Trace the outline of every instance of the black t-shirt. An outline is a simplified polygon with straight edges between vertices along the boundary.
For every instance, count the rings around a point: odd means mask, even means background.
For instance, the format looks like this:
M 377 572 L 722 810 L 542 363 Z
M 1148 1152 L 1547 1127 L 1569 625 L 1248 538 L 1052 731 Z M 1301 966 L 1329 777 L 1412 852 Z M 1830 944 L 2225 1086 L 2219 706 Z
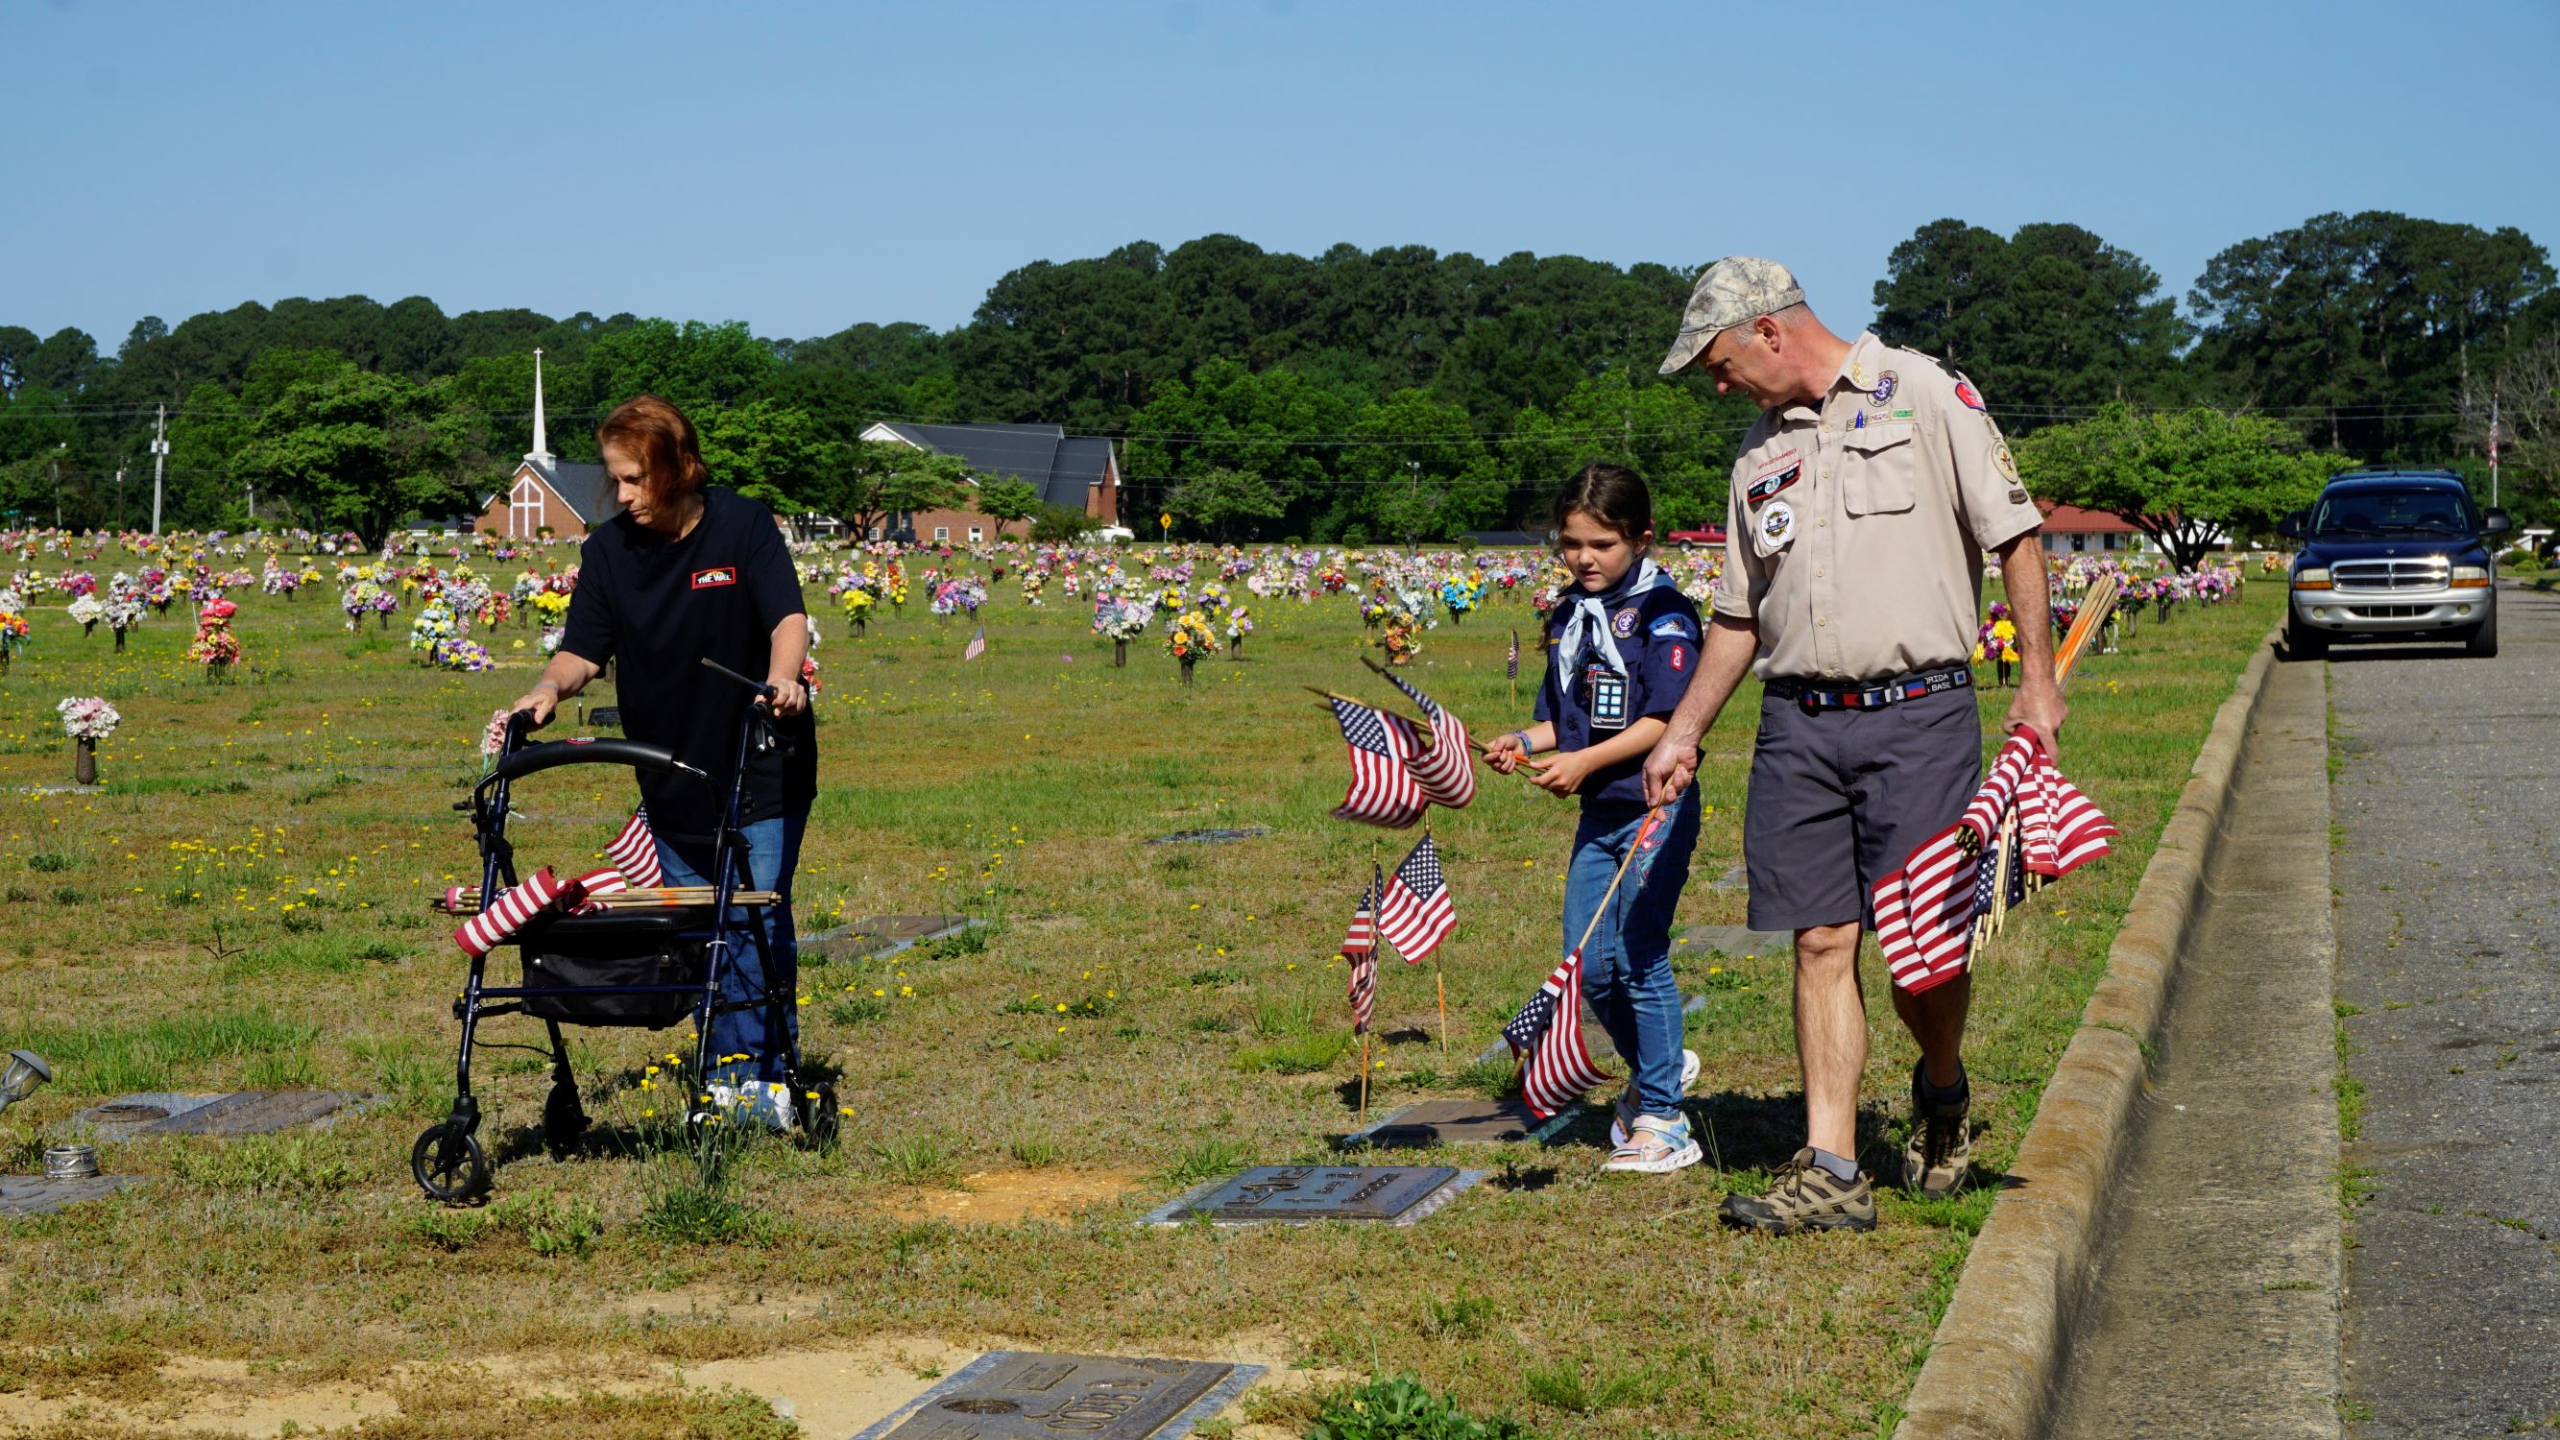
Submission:
M 705 488 L 702 518 L 688 535 L 672 540 L 619 514 L 585 540 L 561 648 L 599 665 L 617 658 L 616 695 L 626 736 L 661 745 L 714 777 L 716 796 L 681 775 L 639 775 L 653 830 L 663 834 L 703 836 L 714 830 L 732 778 L 739 726 L 752 696 L 746 689 L 702 667 L 704 657 L 759 681 L 768 678 L 772 631 L 788 617 L 805 614 L 798 578 L 773 516 L 764 506 L 726 489 Z M 813 719 L 805 713 L 776 723 L 777 751 L 749 756 L 742 822 L 754 822 L 808 806 L 815 794 L 816 748 Z

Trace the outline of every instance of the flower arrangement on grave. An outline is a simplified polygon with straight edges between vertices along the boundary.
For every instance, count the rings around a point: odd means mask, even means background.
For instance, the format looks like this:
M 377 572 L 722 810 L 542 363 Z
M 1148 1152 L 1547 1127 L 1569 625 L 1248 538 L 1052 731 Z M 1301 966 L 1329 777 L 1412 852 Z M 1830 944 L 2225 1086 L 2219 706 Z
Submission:
M 70 617 L 82 625 L 84 635 L 93 632 L 95 626 L 104 616 L 106 607 L 94 594 L 83 593 L 67 607 Z
M 1996 602 L 1990 607 L 1988 617 L 1980 629 L 1971 659 L 1977 664 L 1987 658 L 1996 663 L 1999 684 L 2005 686 L 2010 683 L 2009 669 L 2019 658 L 2015 644 L 2016 628 L 2005 603 Z
M 1193 667 L 1202 656 L 1216 654 L 1219 648 L 1217 637 L 1204 613 L 1193 610 L 1180 614 L 1168 626 L 1164 642 L 1166 651 L 1180 663 L 1183 684 L 1191 683 Z
M 27 644 L 30 636 L 30 627 L 19 607 L 17 596 L 12 592 L 0 592 L 0 674 L 6 674 L 9 663 Z
M 92 596 L 98 590 L 98 582 L 92 573 L 83 571 L 66 575 L 59 581 L 59 589 L 76 599 Z
M 1389 665 L 1407 665 L 1423 648 L 1419 635 L 1425 624 L 1411 611 L 1396 605 L 1383 618 L 1380 635 L 1372 638 L 1371 643 L 1387 650 Z
M 843 610 L 858 634 L 866 632 L 868 614 L 876 603 L 870 591 L 864 588 L 854 587 L 843 590 Z
M 375 601 L 381 594 L 381 587 L 370 578 L 359 578 L 348 584 L 341 594 L 341 607 L 347 616 L 345 628 L 351 632 L 357 630 L 360 616 L 375 612 Z
M 462 629 L 452 612 L 440 598 L 430 600 L 422 606 L 413 618 L 406 646 L 413 652 L 417 652 L 421 663 L 431 665 L 439 664 L 437 650 L 447 642 L 461 637 Z
M 943 581 L 933 588 L 928 608 L 935 616 L 946 619 L 953 614 L 964 612 L 973 618 L 987 596 L 984 583 L 973 578 L 952 578 Z
M 150 570 L 143 576 L 145 601 L 158 613 L 164 614 L 175 598 L 169 579 L 164 571 Z
M 1327 565 L 1316 573 L 1315 579 L 1324 594 L 1329 596 L 1341 593 L 1348 586 L 1349 578 L 1345 571 L 1337 565 Z
M 1376 589 L 1362 596 L 1358 603 L 1358 610 L 1365 628 L 1375 629 L 1387 622 L 1395 606 L 1384 589 Z
M 1484 576 L 1482 570 L 1472 570 L 1464 575 L 1454 575 L 1443 579 L 1440 588 L 1441 603 L 1448 610 L 1453 623 L 1458 623 L 1466 613 L 1481 605 L 1484 588 Z
M 431 653 L 431 662 L 444 669 L 473 673 L 494 669 L 494 659 L 480 642 L 466 638 L 455 638 L 444 642 Z
M 242 660 L 243 652 L 240 640 L 230 629 L 230 621 L 237 609 L 236 603 L 218 598 L 206 603 L 199 611 L 198 632 L 187 652 L 187 658 L 205 667 L 208 681 L 228 677 L 229 667 Z
M 1097 600 L 1091 623 L 1092 632 L 1114 641 L 1114 667 L 1125 667 L 1128 643 L 1144 636 L 1153 618 L 1153 607 L 1145 602 L 1111 598 L 1106 595 Z
M 110 736 L 120 723 L 121 716 L 105 698 L 92 696 L 63 698 L 57 706 L 66 734 L 75 740 L 75 782 L 81 785 L 97 784 L 96 751 L 98 742 Z
M 1186 609 L 1187 598 L 1181 586 L 1174 584 L 1164 584 L 1158 589 L 1154 597 L 1154 607 L 1170 615 L 1178 615 Z M 1160 566 L 1157 574 L 1168 573 Z
M 1028 606 L 1038 606 L 1042 604 L 1042 593 L 1050 574 L 1045 568 L 1026 568 L 1019 577 L 1020 589 L 1024 603 Z
M 538 647 L 541 654 L 547 657 L 555 653 L 559 649 L 565 638 L 565 626 L 555 626 L 544 629 L 539 636 Z
M 109 626 L 114 637 L 116 653 L 125 650 L 127 632 L 142 623 L 144 604 L 140 590 L 131 587 L 128 577 L 119 576 L 117 585 L 111 589 L 103 607 L 102 617 Z
M 289 567 L 279 567 L 270 556 L 263 571 L 261 585 L 263 592 L 271 595 L 280 594 L 290 600 L 303 582 L 300 569 Z
M 1229 593 L 1226 586 L 1213 580 L 1200 588 L 1194 608 L 1212 621 L 1219 619 L 1229 606 Z
M 1237 606 L 1228 614 L 1225 630 L 1229 645 L 1229 656 L 1230 660 L 1239 659 L 1244 640 L 1253 633 L 1256 627 L 1247 607 Z
M 892 558 L 881 573 L 881 589 L 893 608 L 902 613 L 909 596 L 909 583 L 902 561 Z
M 529 596 L 528 609 L 541 624 L 548 626 L 562 623 L 571 603 L 571 596 L 562 590 L 542 589 Z

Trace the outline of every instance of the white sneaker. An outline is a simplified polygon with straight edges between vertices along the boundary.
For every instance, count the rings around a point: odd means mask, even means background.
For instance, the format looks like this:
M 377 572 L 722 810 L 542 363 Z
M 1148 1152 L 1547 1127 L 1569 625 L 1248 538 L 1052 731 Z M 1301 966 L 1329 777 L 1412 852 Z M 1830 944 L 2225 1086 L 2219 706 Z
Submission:
M 1616 1147 L 1603 1167 L 1604 1172 L 1664 1174 L 1699 1162 L 1703 1151 L 1692 1137 L 1686 1117 L 1670 1119 L 1647 1115 L 1636 1118 L 1630 1139 Z
M 1634 1088 L 1631 1080 L 1628 1091 L 1618 1100 L 1609 1135 L 1609 1141 L 1613 1148 L 1626 1145 L 1629 1137 L 1628 1124 L 1630 1117 Z M 1701 1061 L 1694 1051 L 1684 1048 L 1680 1092 L 1684 1097 L 1701 1072 Z

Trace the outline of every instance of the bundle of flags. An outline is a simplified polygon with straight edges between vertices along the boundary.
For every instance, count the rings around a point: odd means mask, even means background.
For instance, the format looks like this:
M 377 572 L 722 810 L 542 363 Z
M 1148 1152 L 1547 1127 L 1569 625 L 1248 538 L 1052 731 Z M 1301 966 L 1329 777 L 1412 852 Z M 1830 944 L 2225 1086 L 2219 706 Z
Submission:
M 1470 738 L 1463 721 L 1393 673 L 1381 672 L 1423 710 L 1427 734 L 1406 717 L 1338 697 L 1328 696 L 1349 753 L 1353 774 L 1343 802 L 1332 812 L 1336 818 L 1390 828 L 1407 828 L 1419 821 L 1430 803 L 1454 809 L 1470 804 L 1475 794 Z
M 634 888 L 652 888 L 661 885 L 664 876 L 643 806 L 636 811 L 606 849 L 611 864 L 561 882 L 549 867 L 497 895 L 453 933 L 455 941 L 466 954 L 476 959 L 509 939 L 542 914 L 556 909 L 586 914 L 604 907 L 589 903 L 596 898 Z M 461 887 L 448 888 L 443 907 L 451 914 L 466 908 Z
M 2117 830 L 2086 796 L 2062 777 L 2042 741 L 2023 731 L 2010 735 L 1962 817 L 1915 849 L 1902 868 L 1878 881 L 1873 893 L 1876 933 L 1894 985 L 1917 994 L 1964 973 L 1984 928 L 2024 893 L 2108 853 Z
M 1609 1078 L 1593 1061 L 1582 1034 L 1580 978 L 1584 952 L 1601 919 L 1596 914 L 1578 944 L 1502 1031 L 1521 1068 L 1522 1095 L 1527 1106 L 1540 1120 L 1551 1116 Z M 1666 832 L 1667 815 L 1658 809 L 1649 814 L 1633 842 L 1616 884 L 1625 884 L 1630 877 L 1639 890 L 1646 880 Z M 1602 902 L 1604 912 L 1614 898 L 1614 893 Z
M 1349 963 L 1348 998 L 1354 1015 L 1354 1034 L 1367 1033 L 1374 1017 L 1377 947 L 1381 941 L 1391 946 L 1411 965 L 1431 955 L 1455 927 L 1454 907 L 1433 839 L 1427 833 L 1391 874 L 1373 869 L 1372 879 L 1363 890 L 1339 951 Z

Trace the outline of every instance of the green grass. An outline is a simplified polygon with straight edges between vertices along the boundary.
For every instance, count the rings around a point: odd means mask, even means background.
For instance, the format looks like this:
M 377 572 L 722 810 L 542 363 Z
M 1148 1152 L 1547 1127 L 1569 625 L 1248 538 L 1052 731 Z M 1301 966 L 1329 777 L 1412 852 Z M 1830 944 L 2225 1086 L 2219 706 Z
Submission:
M 1727 1184 L 1753 1183 L 1797 1144 L 1788 960 L 1674 955 L 1704 1071 L 1692 1110 L 1719 1163 L 1655 1182 L 1600 1184 L 1593 1120 L 1546 1146 L 1400 1156 L 1491 1169 L 1495 1178 L 1417 1228 L 1135 1232 L 1129 1222 L 1178 1190 L 1252 1163 L 1326 1163 L 1358 1100 L 1336 945 L 1361 879 L 1412 840 L 1331 822 L 1345 776 L 1339 742 L 1305 684 L 1391 699 L 1366 672 L 1350 599 L 1261 603 L 1246 661 L 1209 660 L 1188 689 L 1147 645 L 1116 671 L 1077 602 L 1024 610 L 1009 579 L 987 612 L 988 655 L 963 665 L 964 628 L 884 613 L 860 641 L 822 612 L 821 789 L 798 880 L 804 932 L 880 914 L 962 913 L 999 921 L 894 956 L 808 967 L 803 1032 L 852 1113 L 836 1153 L 742 1142 L 708 1178 L 659 1136 L 641 1068 L 684 1048 L 683 1032 L 572 1031 L 574 1069 L 598 1128 L 579 1155 L 555 1161 L 537 1143 L 547 1066 L 522 1052 L 484 1051 L 474 1072 L 499 1192 L 481 1211 L 428 1205 L 407 1176 L 410 1141 L 450 1102 L 460 957 L 426 898 L 478 876 L 454 801 L 475 772 L 474 728 L 532 678 L 531 630 L 489 636 L 502 670 L 459 676 L 414 669 L 393 634 L 347 637 L 329 604 L 236 596 L 251 662 L 298 678 L 210 685 L 179 657 L 188 629 L 174 607 L 118 656 L 39 603 L 33 643 L 0 683 L 0 857 L 18 923 L 0 947 L 0 1047 L 32 1045 L 59 1078 L 0 1122 L 0 1154 L 29 1161 L 45 1127 L 120 1092 L 296 1083 L 375 1092 L 386 1102 L 320 1131 L 263 1142 L 131 1141 L 105 1157 L 152 1186 L 0 1231 L 70 1283 L 27 1288 L 0 1319 L 0 1371 L 88 1401 L 97 1433 L 142 1432 L 165 1357 L 292 1358 L 298 1374 L 380 1376 L 404 1367 L 554 1365 L 589 1373 L 946 1334 L 1118 1353 L 1218 1353 L 1247 1330 L 1347 1376 L 1414 1374 L 1466 1416 L 1509 1416 L 1555 1437 L 1873 1432 L 1904 1398 L 1991 1194 L 1924 1204 L 1888 1195 L 1878 1233 L 1775 1245 L 1717 1232 L 1707 1220 Z M 2038 897 L 1982 957 L 1969 1047 L 1987 1173 L 2010 1161 L 2216 708 L 2281 597 L 2254 583 L 2241 604 L 2179 613 L 2074 679 L 2063 766 L 2124 829 L 2117 855 Z M 1371 1116 L 1414 1098 L 1511 1093 L 1509 1065 L 1470 1063 L 1553 964 L 1572 806 L 1489 776 L 1472 808 L 1433 816 L 1461 917 L 1436 966 L 1382 965 Z M 399 1391 L 404 1434 L 764 1433 L 772 1415 L 667 1398 L 535 1404 L 427 1382 Z M 1745 896 L 1702 883 L 1737 864 L 1755 692 L 1748 684 L 1707 740 L 1700 846 L 1677 919 L 1691 929 L 1742 921 Z M 1520 602 L 1430 633 L 1412 678 L 1486 734 L 1526 718 L 1500 668 L 1511 627 L 1534 628 Z M 555 770 L 523 783 L 516 844 L 533 863 L 589 866 L 633 798 L 610 771 Z M 956 1176 L 1009 1171 L 1125 1188 L 1068 1224 L 919 1224 L 901 1208 Z M 826 1298 L 783 1325 L 635 1325 L 624 1303 L 675 1288 Z M 1863 972 L 1876 1040 L 1860 1142 L 1885 1167 L 1911 1052 L 1871 954 Z M 21 794 L 69 778 L 55 700 L 113 691 L 127 719 L 102 749 L 104 794 Z M 1269 831 L 1234 844 L 1147 847 L 1148 838 L 1208 826 Z M 1247 1405 L 1303 1432 L 1322 1407 L 1274 1396 Z M 513 1016 L 486 1025 L 489 1041 L 539 1041 L 542 1027 Z M 1447 985 L 1450 1043 L 1439 1048 L 1435 969 Z

